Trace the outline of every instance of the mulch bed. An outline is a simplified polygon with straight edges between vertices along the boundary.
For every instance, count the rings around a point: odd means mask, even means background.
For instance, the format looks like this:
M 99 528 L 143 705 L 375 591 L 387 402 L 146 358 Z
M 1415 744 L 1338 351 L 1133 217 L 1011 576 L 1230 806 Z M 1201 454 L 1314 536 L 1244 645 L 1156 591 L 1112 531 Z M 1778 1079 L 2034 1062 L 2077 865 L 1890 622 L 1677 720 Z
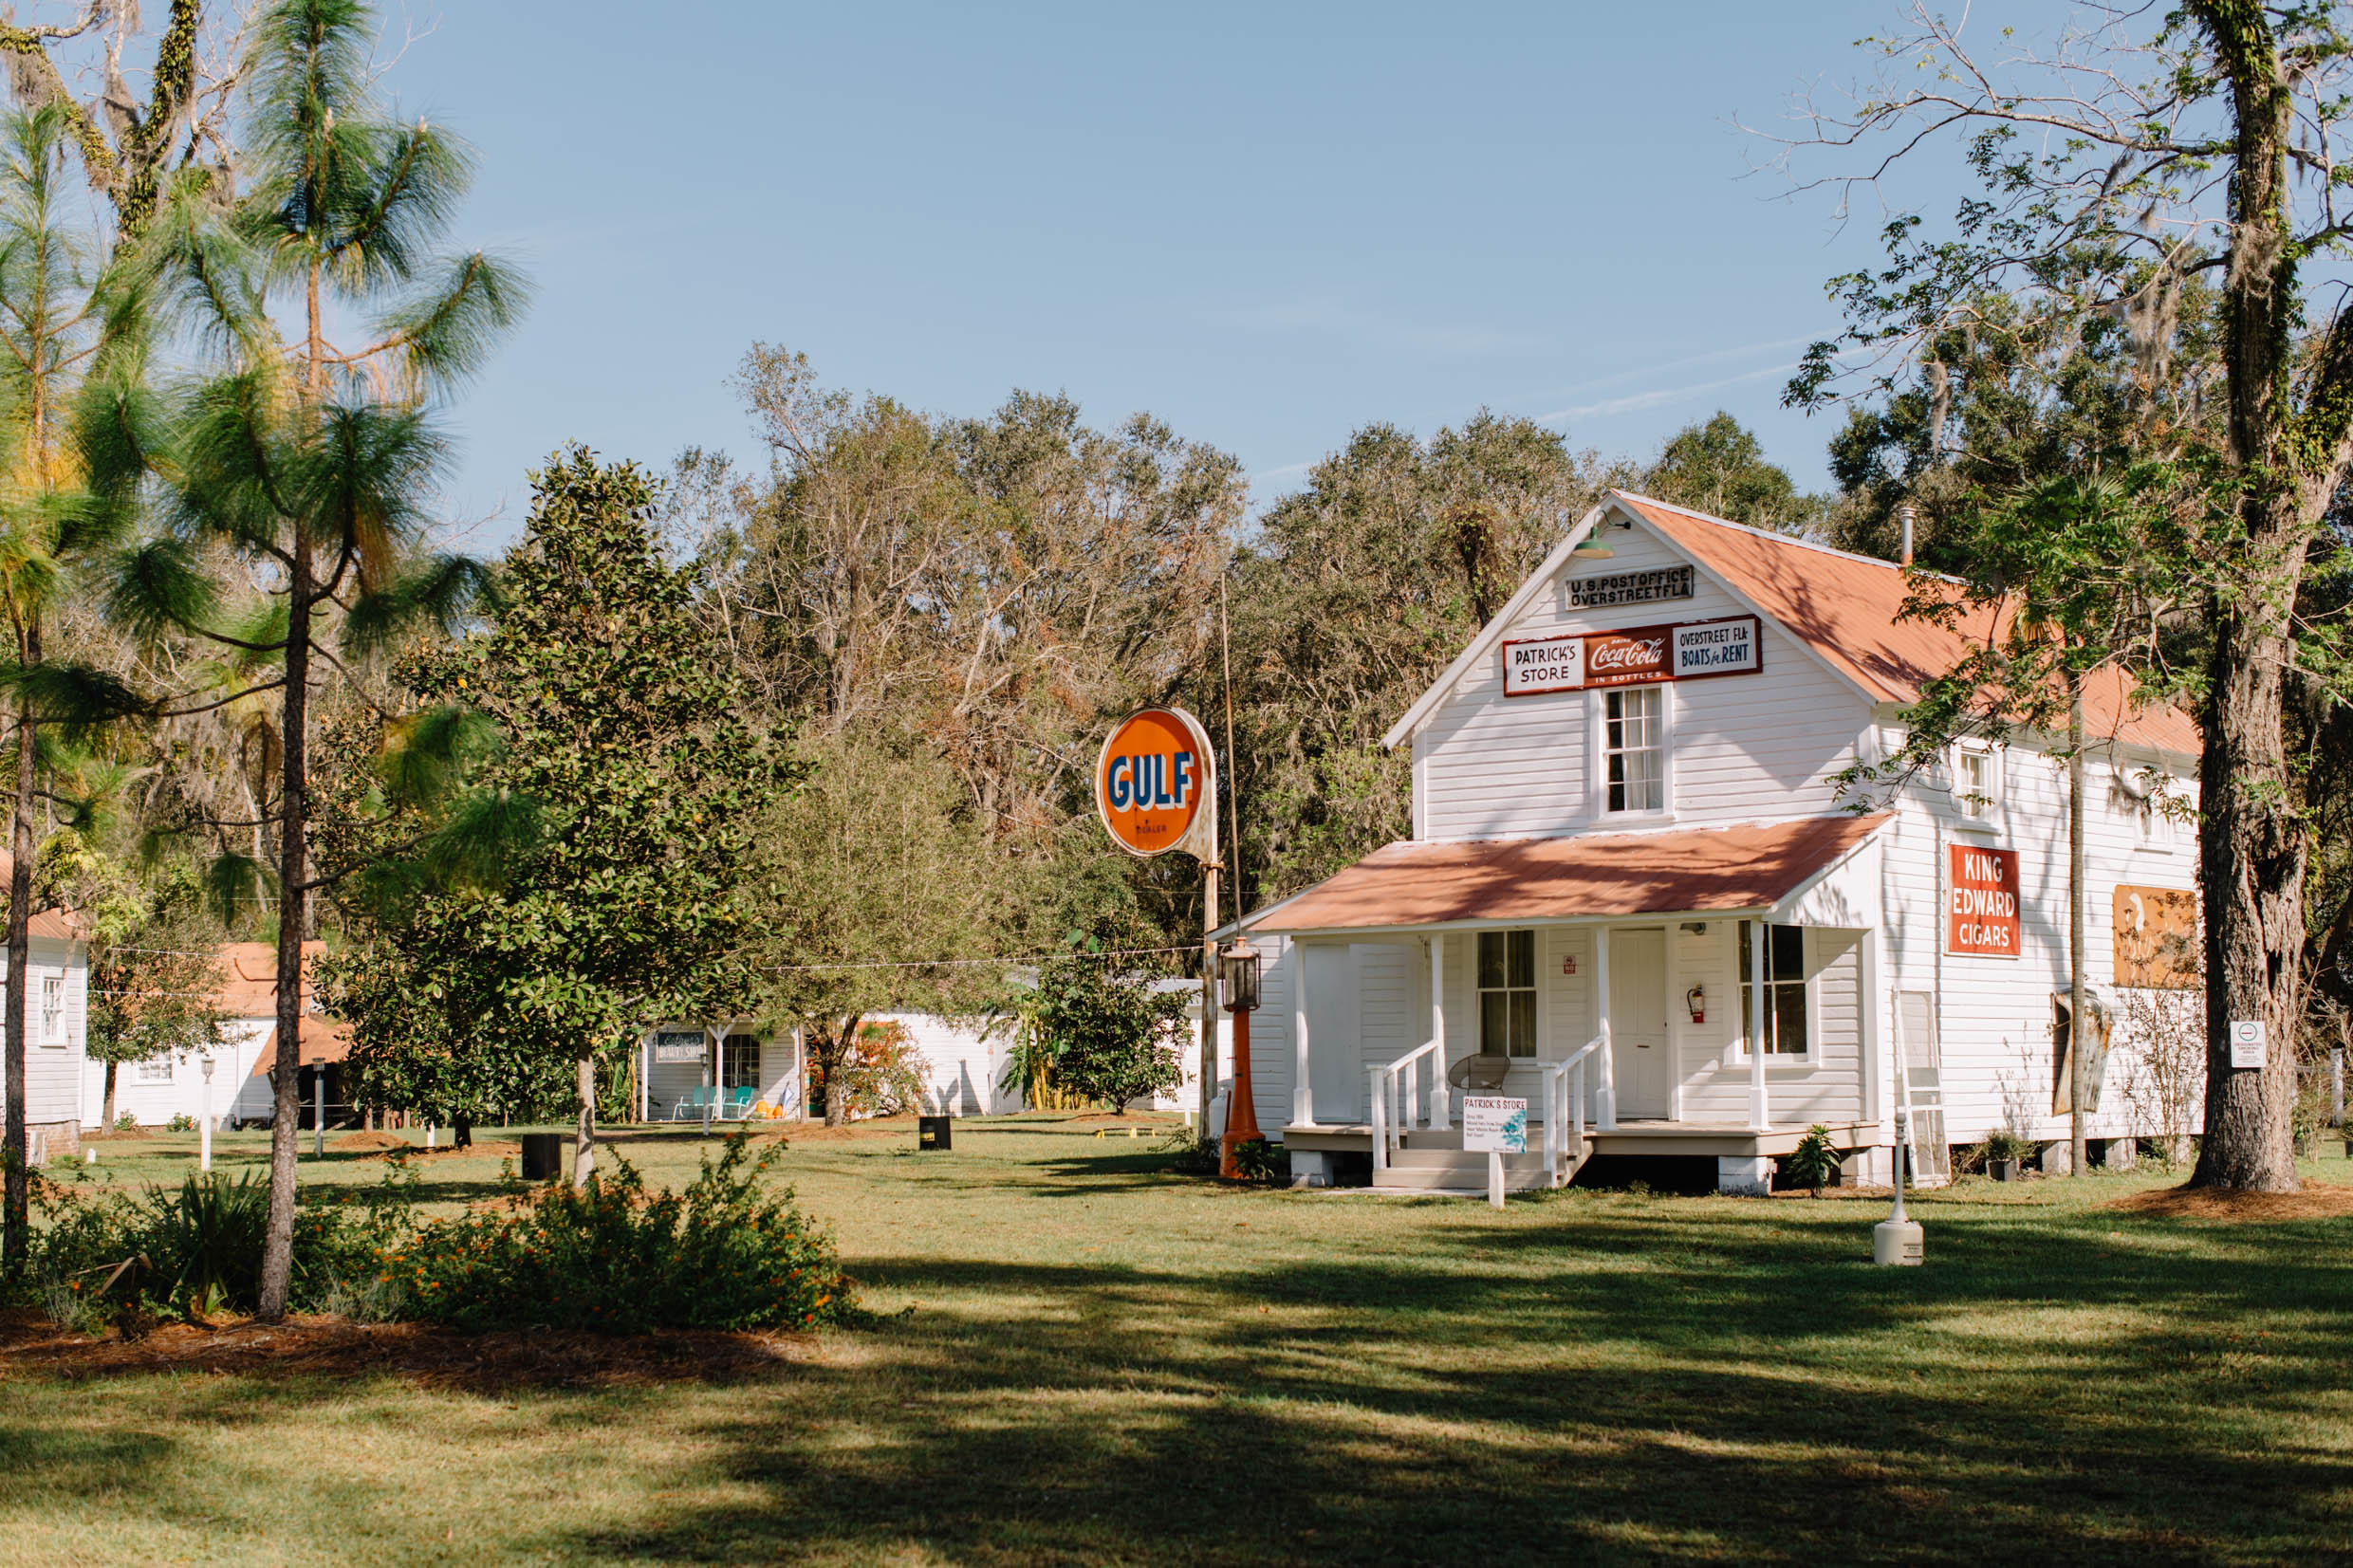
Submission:
M 2248 1222 L 2288 1221 L 2353 1215 L 2353 1186 L 2307 1181 L 2300 1192 L 2265 1192 L 2183 1187 L 2153 1190 L 2107 1202 L 2103 1208 L 2160 1217 Z
M 429 1325 L 357 1323 L 332 1317 L 293 1316 L 277 1324 L 224 1319 L 209 1330 L 171 1321 L 134 1340 L 63 1334 L 38 1314 L 12 1313 L 0 1319 L 0 1382 L 24 1374 L 73 1379 L 174 1373 L 299 1377 L 398 1376 L 423 1386 L 486 1391 L 524 1387 L 601 1388 L 658 1385 L 670 1382 L 728 1383 L 774 1376 L 806 1360 L 816 1340 L 806 1334 L 689 1332 L 652 1336 L 625 1336 L 553 1330 L 470 1335 Z

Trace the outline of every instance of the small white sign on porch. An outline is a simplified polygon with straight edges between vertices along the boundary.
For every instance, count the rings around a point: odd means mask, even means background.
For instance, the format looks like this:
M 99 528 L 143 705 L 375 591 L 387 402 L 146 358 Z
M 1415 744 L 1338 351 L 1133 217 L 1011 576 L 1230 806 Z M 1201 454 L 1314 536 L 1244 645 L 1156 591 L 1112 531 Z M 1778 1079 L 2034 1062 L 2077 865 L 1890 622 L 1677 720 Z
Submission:
M 706 1036 L 701 1030 L 684 1031 L 664 1030 L 656 1033 L 653 1061 L 658 1064 L 695 1063 L 704 1061 L 709 1051 Z
M 1528 1146 L 1527 1099 L 1487 1096 L 1467 1096 L 1463 1100 L 1463 1149 L 1468 1153 L 1526 1153 Z
M 2230 1025 L 2231 1067 L 2234 1070 L 2263 1068 L 2267 1062 L 2267 1025 L 2265 1021 L 2233 1021 Z

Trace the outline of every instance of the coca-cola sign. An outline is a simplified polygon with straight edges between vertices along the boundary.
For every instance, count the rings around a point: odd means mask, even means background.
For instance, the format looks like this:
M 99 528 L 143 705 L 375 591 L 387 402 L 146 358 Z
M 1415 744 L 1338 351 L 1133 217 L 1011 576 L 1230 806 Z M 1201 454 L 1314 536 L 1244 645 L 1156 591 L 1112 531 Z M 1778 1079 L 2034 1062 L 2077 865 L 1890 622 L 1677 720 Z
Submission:
M 1511 696 L 1759 673 L 1761 669 L 1761 619 L 1753 615 L 1709 621 L 1642 627 L 1504 642 L 1504 695 Z
M 1675 629 L 1670 625 L 1587 636 L 1585 642 L 1586 686 L 1599 687 L 1647 683 L 1669 677 L 1670 650 Z

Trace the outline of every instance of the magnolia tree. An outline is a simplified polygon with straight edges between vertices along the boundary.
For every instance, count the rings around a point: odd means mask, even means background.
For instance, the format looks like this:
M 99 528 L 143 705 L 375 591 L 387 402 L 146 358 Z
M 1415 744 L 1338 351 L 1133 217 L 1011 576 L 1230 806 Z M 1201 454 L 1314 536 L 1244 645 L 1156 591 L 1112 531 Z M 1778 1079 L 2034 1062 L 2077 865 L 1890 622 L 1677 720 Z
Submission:
M 375 831 L 412 849 L 361 844 L 348 899 L 371 913 L 371 951 L 337 966 L 339 994 L 354 1001 L 364 1071 L 399 1076 L 405 1092 L 472 1108 L 536 1098 L 554 1074 L 568 1077 L 577 1113 L 576 1185 L 593 1172 L 599 1097 L 645 1028 L 659 1022 L 745 1015 L 757 979 L 749 950 L 762 854 L 754 830 L 799 775 L 781 732 L 748 721 L 742 680 L 710 650 L 695 610 L 693 575 L 663 563 L 653 521 L 656 489 L 640 470 L 571 448 L 536 474 L 527 533 L 503 566 L 495 620 L 479 634 L 416 658 L 403 676 L 414 710 L 394 723 L 364 797 L 380 814 Z

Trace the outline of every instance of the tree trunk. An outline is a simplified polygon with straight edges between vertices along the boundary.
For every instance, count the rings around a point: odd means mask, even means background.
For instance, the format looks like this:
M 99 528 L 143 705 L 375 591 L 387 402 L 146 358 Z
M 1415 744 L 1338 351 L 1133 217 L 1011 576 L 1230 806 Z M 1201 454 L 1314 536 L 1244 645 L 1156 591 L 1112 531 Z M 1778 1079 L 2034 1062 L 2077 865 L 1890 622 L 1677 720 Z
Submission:
M 256 1315 L 264 1321 L 278 1321 L 287 1311 L 291 1277 L 291 1249 L 298 1176 L 299 1040 L 303 995 L 303 942 L 307 906 L 306 693 L 313 586 L 309 547 L 298 538 L 292 553 L 282 722 L 276 1016 L 269 1208 Z
M 109 1059 L 104 1064 L 102 1127 L 109 1130 L 115 1125 L 119 1063 Z
M 471 1115 L 461 1113 L 453 1117 L 453 1148 L 456 1150 L 470 1149 L 472 1145 Z
M 2293 655 L 2287 636 L 2251 626 L 2237 605 L 2217 614 L 2201 771 L 2203 824 L 2200 847 L 2207 987 L 2207 1068 L 2205 1131 L 2191 1185 L 2292 1192 L 2300 1187 L 2293 1164 L 2292 1110 L 2295 1098 L 2294 1032 L 2299 1014 L 2306 845 L 2292 808 L 2281 728 L 2280 673 Z M 2229 1026 L 2235 1020 L 2261 1021 L 2269 1038 L 2261 1069 L 2233 1069 Z
M 862 1013 L 849 1015 L 832 1035 L 829 1047 L 820 1037 L 819 1058 L 826 1099 L 824 1125 L 834 1127 L 845 1125 L 849 1119 L 847 1098 L 841 1080 L 845 1063 L 862 1019 Z
M 2345 472 L 2344 318 L 2332 329 L 2299 418 L 2289 369 L 2301 307 L 2298 248 L 2289 243 L 2285 158 L 2291 128 L 2292 90 L 2266 9 L 2251 0 L 2191 0 L 2233 92 L 2230 263 L 2222 294 L 2223 356 L 2227 378 L 2229 454 L 2238 478 L 2234 538 L 2223 562 L 2239 579 L 2214 596 L 2202 728 L 2200 858 L 2206 964 L 2207 1077 L 2205 1132 L 2192 1185 L 2294 1190 L 2291 1121 L 2307 852 L 2284 749 L 2281 674 L 2295 656 L 2288 617 L 2311 532 Z M 2232 1069 L 2229 1024 L 2234 1020 L 2262 1021 L 2270 1040 L 2263 1069 Z
M 595 1065 L 593 1056 L 584 1055 L 577 1061 L 578 1106 L 576 1147 L 572 1181 L 576 1190 L 584 1188 L 595 1170 Z
M 28 716 L 19 711 L 15 802 L 11 819 L 11 852 L 5 1007 L 5 1142 L 0 1147 L 0 1160 L 5 1162 L 4 1197 L 0 1197 L 0 1260 L 10 1276 L 22 1269 L 29 1239 L 26 1056 L 29 978 L 29 931 L 33 849 L 31 807 L 36 757 L 35 731 Z

